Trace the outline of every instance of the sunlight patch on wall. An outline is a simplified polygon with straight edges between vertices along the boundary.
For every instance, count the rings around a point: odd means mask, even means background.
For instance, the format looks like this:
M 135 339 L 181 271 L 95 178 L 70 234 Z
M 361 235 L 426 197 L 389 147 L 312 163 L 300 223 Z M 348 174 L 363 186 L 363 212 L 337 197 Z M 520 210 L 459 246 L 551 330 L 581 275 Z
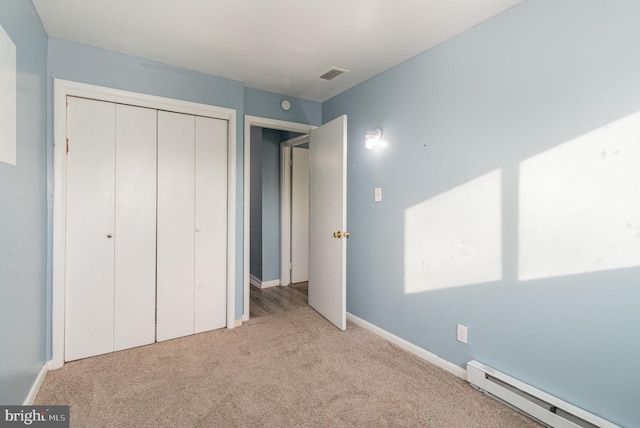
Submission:
M 640 264 L 640 111 L 524 161 L 520 166 L 519 219 L 519 255 L 518 278 L 522 280 L 534 279 L 636 266 Z
M 501 170 L 496 170 L 407 209 L 405 213 L 405 253 L 404 262 L 405 280 L 404 287 L 407 294 L 500 280 L 502 276 L 502 241 Z

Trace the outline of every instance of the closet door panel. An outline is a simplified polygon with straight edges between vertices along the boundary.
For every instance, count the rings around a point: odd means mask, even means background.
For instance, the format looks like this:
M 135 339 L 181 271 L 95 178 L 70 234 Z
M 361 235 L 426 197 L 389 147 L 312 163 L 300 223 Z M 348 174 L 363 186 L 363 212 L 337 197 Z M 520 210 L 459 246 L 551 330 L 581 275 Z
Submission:
M 227 121 L 212 118 L 196 117 L 196 135 L 195 144 L 196 156 L 195 187 L 195 333 L 224 327 L 226 323 L 226 315 L 227 239 L 226 235 L 227 221 Z
M 68 97 L 67 130 L 69 149 L 67 157 L 66 246 L 65 320 L 65 360 L 69 361 L 113 351 L 114 275 L 114 246 L 115 238 L 114 225 L 115 105 L 111 103 Z
M 188 115 L 158 111 L 158 155 L 157 248 L 157 341 L 165 340 L 194 333 L 194 205 L 195 201 L 194 188 L 195 160 L 195 118 Z
M 116 109 L 115 192 L 115 276 L 114 351 L 155 342 L 155 321 L 156 241 L 156 110 L 117 104 Z

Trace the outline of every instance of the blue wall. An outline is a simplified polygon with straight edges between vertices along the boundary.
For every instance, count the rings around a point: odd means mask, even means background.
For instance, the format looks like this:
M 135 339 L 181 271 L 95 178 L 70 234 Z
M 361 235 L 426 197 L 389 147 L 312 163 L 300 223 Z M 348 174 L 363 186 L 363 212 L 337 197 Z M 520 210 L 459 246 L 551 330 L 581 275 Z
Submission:
M 518 281 L 518 194 L 520 162 L 640 109 L 640 25 L 640 3 L 631 1 L 539 0 L 526 2 L 323 103 L 323 123 L 343 114 L 348 114 L 348 225 L 351 235 L 348 247 L 347 310 L 462 367 L 470 359 L 478 360 L 623 426 L 640 426 L 640 371 L 635 369 L 640 343 L 635 333 L 640 325 L 640 268 L 636 267 L 526 281 Z M 404 293 L 404 217 L 406 209 L 496 169 L 502 170 L 502 280 L 412 294 Z M 366 151 L 363 146 L 364 132 L 381 127 L 390 146 L 384 151 Z M 456 323 L 469 326 L 469 345 L 455 341 Z M 373 187 L 383 187 L 384 201 L 378 204 L 373 203 Z
M 23 404 L 33 383 L 45 360 L 46 235 L 46 98 L 46 59 L 47 39 L 43 28 L 31 2 L 20 0 L 3 0 L 0 4 L 0 24 L 16 45 L 17 71 L 17 166 L 0 163 L 0 310 L 0 404 Z

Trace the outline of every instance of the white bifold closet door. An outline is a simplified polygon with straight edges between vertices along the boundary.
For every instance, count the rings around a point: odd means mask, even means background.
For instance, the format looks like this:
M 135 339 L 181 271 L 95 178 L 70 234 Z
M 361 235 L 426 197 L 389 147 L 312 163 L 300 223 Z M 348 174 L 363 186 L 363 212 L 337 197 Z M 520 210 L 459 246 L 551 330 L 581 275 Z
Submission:
M 226 289 L 227 265 L 227 121 L 196 116 L 195 121 L 195 154 L 196 158 L 195 167 L 195 281 L 194 329 L 195 333 L 226 327 Z
M 65 324 L 65 360 L 69 361 L 154 342 L 155 336 L 156 158 L 156 111 L 154 110 L 79 98 L 68 97 L 67 126 L 68 145 L 67 164 Z
M 114 351 L 151 343 L 155 341 L 156 246 L 156 152 L 157 112 L 151 109 L 116 104 L 116 123 L 115 240 L 115 251 L 114 342 Z
M 226 323 L 226 256 L 227 242 L 226 238 L 227 164 L 227 122 L 223 120 L 159 111 L 158 116 L 158 185 L 157 210 L 157 341 L 166 340 L 208 330 L 224 327 Z

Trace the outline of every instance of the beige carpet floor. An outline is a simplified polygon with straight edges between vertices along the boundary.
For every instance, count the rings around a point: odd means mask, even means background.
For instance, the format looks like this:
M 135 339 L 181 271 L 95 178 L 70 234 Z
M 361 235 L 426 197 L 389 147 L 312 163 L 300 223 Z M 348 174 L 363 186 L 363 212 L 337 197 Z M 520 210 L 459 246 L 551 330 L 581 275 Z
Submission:
M 363 328 L 349 323 L 347 332 L 340 332 L 308 306 L 279 314 L 256 318 L 233 330 L 224 329 L 68 363 L 62 368 L 48 373 L 36 400 L 37 405 L 70 404 L 71 427 L 427 427 L 489 427 L 494 428 L 539 427 L 535 422 L 473 389 L 468 383 L 394 346 Z

